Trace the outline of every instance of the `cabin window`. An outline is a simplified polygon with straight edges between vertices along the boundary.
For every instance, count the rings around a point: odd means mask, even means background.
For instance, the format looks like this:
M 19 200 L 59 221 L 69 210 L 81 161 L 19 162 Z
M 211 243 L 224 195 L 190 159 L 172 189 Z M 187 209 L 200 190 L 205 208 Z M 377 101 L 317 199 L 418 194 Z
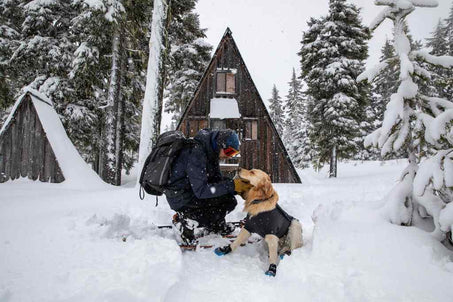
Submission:
M 217 72 L 217 81 L 216 92 L 222 94 L 232 94 L 236 93 L 235 82 L 235 74 L 232 72 L 227 72 L 221 71 L 223 72 Z
M 258 138 L 258 122 L 255 120 L 248 120 L 250 121 L 246 121 L 246 132 L 245 130 L 246 139 L 253 140 L 257 140 Z

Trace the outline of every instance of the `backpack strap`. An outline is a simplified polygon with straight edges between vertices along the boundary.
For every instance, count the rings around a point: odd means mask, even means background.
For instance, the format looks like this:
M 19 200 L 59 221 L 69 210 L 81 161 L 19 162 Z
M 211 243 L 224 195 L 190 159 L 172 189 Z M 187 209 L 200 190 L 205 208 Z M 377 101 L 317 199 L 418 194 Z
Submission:
M 144 200 L 145 195 L 145 191 L 142 185 L 140 183 L 139 194 L 139 198 L 142 200 Z

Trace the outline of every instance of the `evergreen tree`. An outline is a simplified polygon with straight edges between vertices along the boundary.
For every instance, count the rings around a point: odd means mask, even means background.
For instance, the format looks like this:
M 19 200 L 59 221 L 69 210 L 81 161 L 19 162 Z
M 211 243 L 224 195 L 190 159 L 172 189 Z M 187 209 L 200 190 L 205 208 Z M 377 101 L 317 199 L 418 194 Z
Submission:
M 360 136 L 361 123 L 365 118 L 365 110 L 367 103 L 367 89 L 365 84 L 359 84 L 354 80 L 364 67 L 364 61 L 367 56 L 367 41 L 369 37 L 368 31 L 361 23 L 359 16 L 359 10 L 355 5 L 347 4 L 345 0 L 329 0 L 329 14 L 326 18 L 311 23 L 314 28 L 308 30 L 307 37 L 303 37 L 302 48 L 300 54 L 302 58 L 302 75 L 308 86 L 307 93 L 311 97 L 308 105 L 309 137 L 316 155 L 315 161 L 321 165 L 325 162 L 330 162 L 330 177 L 337 177 L 337 158 L 351 158 L 360 148 L 358 143 L 354 138 Z
M 279 92 L 274 83 L 274 85 L 272 91 L 272 95 L 270 99 L 269 100 L 269 112 L 271 119 L 275 126 L 280 136 L 283 134 L 283 129 L 284 117 L 283 106 L 281 98 L 279 95 Z
M 453 56 L 453 3 L 452 6 L 450 8 L 449 16 L 444 20 L 445 22 L 445 27 L 446 37 L 448 45 L 448 55 Z
M 444 238 L 442 229 L 451 230 L 449 226 L 442 225 L 439 219 L 441 212 L 452 199 L 453 193 L 450 187 L 451 179 L 448 174 L 449 168 L 453 166 L 453 141 L 448 136 L 452 122 L 453 106 L 451 102 L 437 97 L 430 97 L 424 94 L 428 89 L 419 89 L 416 81 L 427 77 L 429 73 L 425 68 L 425 64 L 432 64 L 449 68 L 453 67 L 453 57 L 443 57 L 442 60 L 422 50 L 418 50 L 418 43 L 411 43 L 404 19 L 417 7 L 434 7 L 438 4 L 426 2 L 409 2 L 404 7 L 393 1 L 378 1 L 378 4 L 389 6 L 376 19 L 372 24 L 371 29 L 375 29 L 387 18 L 393 21 L 394 27 L 395 49 L 398 59 L 399 71 L 400 69 L 398 90 L 392 94 L 386 108 L 382 126 L 367 137 L 366 143 L 380 147 L 383 158 L 390 153 L 403 149 L 407 150 L 409 165 L 402 173 L 400 181 L 389 194 L 386 209 L 389 220 L 393 223 L 400 225 L 412 225 L 413 216 L 420 213 L 434 217 L 434 236 L 440 239 Z M 376 75 L 376 71 L 368 71 L 359 76 L 358 80 L 368 79 L 370 82 Z M 381 70 L 386 66 L 386 62 L 381 62 L 376 70 Z M 420 159 L 426 155 L 429 157 L 419 166 Z M 429 146 L 430 154 L 425 153 Z
M 10 76 L 10 72 L 15 68 L 9 63 L 9 59 L 17 46 L 20 36 L 20 28 L 24 18 L 23 12 L 19 7 L 19 0 L 15 0 L 13 1 L 1 1 L 0 4 L 0 78 L 0 128 L 7 114 L 7 110 L 14 102 L 14 90 L 15 80 Z
M 175 15 L 172 19 L 169 29 L 169 53 L 166 83 L 166 91 L 165 95 L 166 101 L 165 111 L 173 114 L 172 118 L 174 127 L 178 123 L 183 111 L 190 100 L 207 65 L 209 63 L 212 46 L 205 42 L 205 29 L 200 29 L 199 19 L 198 15 L 194 12 L 196 0 L 187 0 L 179 2 L 176 1 L 172 2 L 172 14 Z
M 451 98 L 453 91 L 453 86 L 452 88 L 453 80 L 450 79 L 453 75 L 452 71 L 448 70 L 438 66 L 429 66 L 427 71 L 430 71 L 432 86 L 432 95 L 434 95 L 443 98 Z M 448 34 L 448 28 L 440 20 L 435 29 L 432 33 L 431 37 L 427 39 L 426 46 L 431 48 L 431 54 L 438 56 L 449 55 Z
M 285 117 L 283 131 L 283 140 L 291 158 L 295 166 L 301 168 L 306 166 L 308 162 L 307 158 L 308 156 L 305 149 L 305 136 L 307 132 L 305 118 L 306 111 L 304 98 L 302 90 L 302 83 L 296 76 L 295 68 L 293 69 L 291 80 L 289 83 L 289 90 L 285 100 L 284 113 Z
M 399 75 L 398 61 L 391 41 L 388 38 L 381 50 L 380 62 L 386 62 L 387 66 L 379 73 L 372 84 L 373 98 L 372 107 L 375 129 L 381 126 L 386 105 L 392 94 L 396 92 L 398 87 L 397 83 Z
M 140 109 L 144 94 L 152 9 L 153 3 L 145 0 L 76 1 L 42 1 L 10 0 L 0 3 L 0 105 L 0 124 L 6 108 L 11 106 L 23 87 L 29 86 L 38 90 L 52 99 L 70 138 L 86 161 L 109 183 L 120 184 L 121 169 L 129 171 L 137 158 L 140 127 Z M 187 92 L 195 86 L 209 57 L 210 46 L 203 42 L 204 31 L 199 28 L 198 16 L 193 13 L 196 1 L 192 0 L 172 1 L 172 12 L 165 27 L 174 26 L 165 35 L 173 37 L 174 48 L 166 46 L 168 67 L 166 78 L 169 83 L 177 83 L 185 89 L 182 99 L 188 97 Z M 195 49 L 199 56 L 193 55 Z

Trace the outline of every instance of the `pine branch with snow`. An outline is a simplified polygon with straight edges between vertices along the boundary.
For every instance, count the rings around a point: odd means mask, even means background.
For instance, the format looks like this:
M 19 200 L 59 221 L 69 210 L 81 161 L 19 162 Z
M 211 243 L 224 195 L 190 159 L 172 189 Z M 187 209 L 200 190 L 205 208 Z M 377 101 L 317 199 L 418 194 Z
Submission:
M 402 148 L 407 150 L 409 157 L 409 164 L 398 183 L 389 195 L 386 207 L 389 220 L 396 224 L 408 225 L 412 223 L 414 213 L 421 212 L 425 213 L 434 218 L 435 229 L 432 234 L 436 238 L 441 240 L 445 237 L 444 233 L 450 231 L 453 220 L 447 219 L 443 226 L 440 225 L 440 217 L 446 205 L 452 201 L 453 177 L 452 151 L 453 143 L 453 115 L 452 102 L 438 97 L 429 97 L 423 94 L 419 86 L 415 83 L 416 77 L 430 79 L 432 74 L 424 64 L 429 64 L 451 69 L 453 58 L 446 55 L 434 55 L 425 50 L 415 49 L 411 44 L 405 26 L 405 18 L 417 7 L 433 7 L 437 5 L 436 1 L 411 0 L 405 1 L 382 0 L 375 3 L 387 6 L 372 24 L 374 28 L 382 21 L 383 16 L 392 20 L 394 25 L 395 50 L 399 61 L 399 86 L 396 92 L 391 95 L 384 114 L 382 125 L 367 137 L 365 143 L 379 147 L 383 157 Z M 386 62 L 378 64 L 376 68 L 364 72 L 357 78 L 361 80 L 374 78 L 375 71 Z M 425 154 L 429 155 L 419 166 L 418 163 Z

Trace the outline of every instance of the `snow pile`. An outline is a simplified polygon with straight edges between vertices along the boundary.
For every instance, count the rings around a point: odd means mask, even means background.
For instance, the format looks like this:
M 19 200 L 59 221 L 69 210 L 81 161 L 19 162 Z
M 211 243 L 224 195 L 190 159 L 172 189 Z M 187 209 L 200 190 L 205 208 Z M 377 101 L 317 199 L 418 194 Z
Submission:
M 157 229 L 156 225 L 168 225 L 173 213 L 162 197 L 158 207 L 154 207 L 154 198 L 148 197 L 143 201 L 138 199 L 137 190 L 111 187 L 105 191 L 88 192 L 52 184 L 22 180 L 0 184 L 0 301 L 195 301 L 413 301 L 448 302 L 453 295 L 453 254 L 425 231 L 414 227 L 397 227 L 387 222 L 381 210 L 386 200 L 381 199 L 393 184 L 399 171 L 408 161 L 393 161 L 382 164 L 375 162 L 340 164 L 339 179 L 328 179 L 324 170 L 319 174 L 307 169 L 299 172 L 304 184 L 276 184 L 281 206 L 303 223 L 305 246 L 280 262 L 276 278 L 271 279 L 263 274 L 267 267 L 267 254 L 262 242 L 240 248 L 232 254 L 222 257 L 216 256 L 211 249 L 182 253 L 176 243 L 172 230 Z M 243 218 L 241 200 L 237 209 L 226 218 L 235 221 Z M 453 208 L 448 206 L 441 216 L 441 222 L 453 218 Z M 210 241 L 218 245 L 224 245 L 226 239 Z
M 151 202 L 138 209 L 127 200 L 135 200 L 136 190 L 122 189 L 87 193 L 79 190 L 64 188 L 58 185 L 20 180 L 2 185 L 0 189 L 0 232 L 2 239 L 0 243 L 0 301 L 157 301 L 161 301 L 173 283 L 177 281 L 182 262 L 181 251 L 172 237 L 153 230 L 155 226 L 151 221 L 159 221 L 163 215 L 167 221 L 169 214 L 156 211 L 150 216 Z
M 367 207 L 357 206 L 348 202 L 338 202 L 333 204 L 322 206 L 315 211 L 314 217 L 316 224 L 313 234 L 313 247 L 310 261 L 322 271 L 330 270 L 331 282 L 327 282 L 329 288 L 335 288 L 341 298 L 336 301 L 448 301 L 452 295 L 444 291 L 453 280 L 450 252 L 433 238 L 427 237 L 426 233 L 416 228 L 398 228 L 390 224 L 373 209 Z M 333 301 L 328 298 L 324 301 Z M 394 285 L 399 282 L 399 286 Z

